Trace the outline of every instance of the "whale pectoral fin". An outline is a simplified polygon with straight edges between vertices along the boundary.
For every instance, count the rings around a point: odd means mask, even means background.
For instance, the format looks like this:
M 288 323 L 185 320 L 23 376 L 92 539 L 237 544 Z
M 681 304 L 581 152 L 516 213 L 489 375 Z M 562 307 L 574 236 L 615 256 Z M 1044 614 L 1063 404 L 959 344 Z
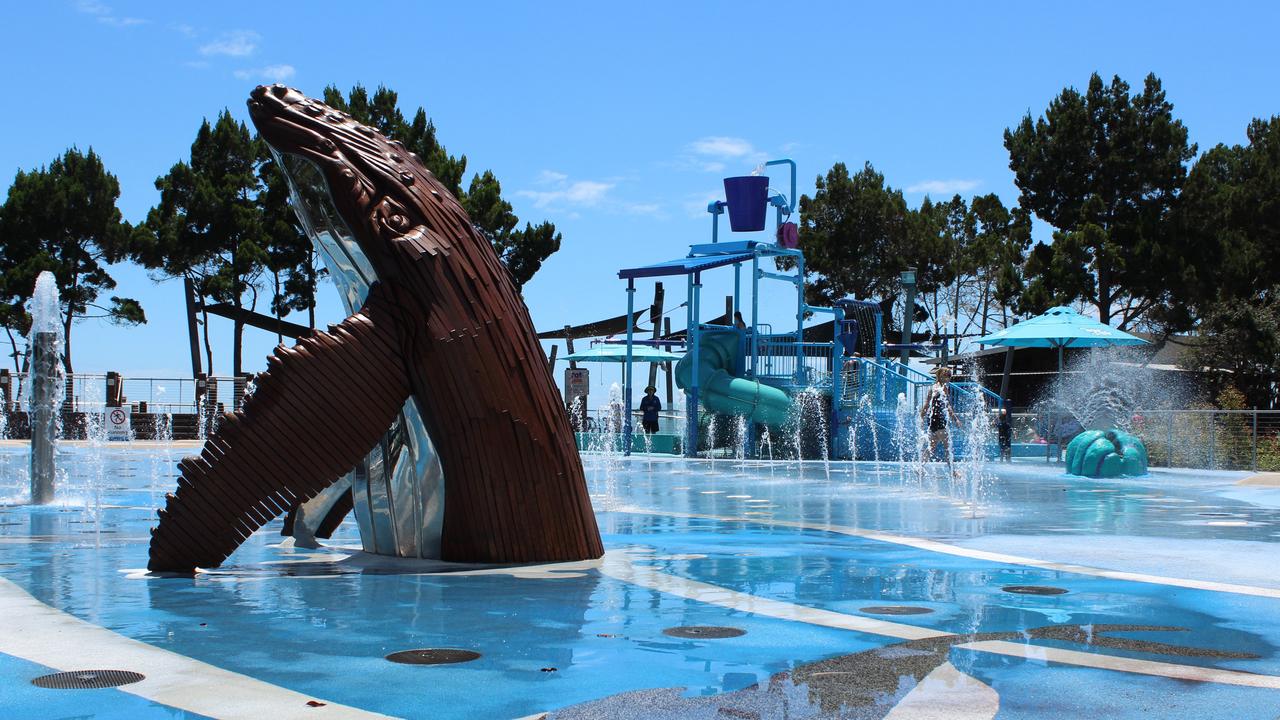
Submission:
M 208 439 L 200 455 L 182 460 L 176 494 L 169 495 L 150 543 L 149 570 L 190 572 L 197 567 L 217 567 L 258 528 L 297 504 L 310 499 L 346 474 L 370 451 L 395 418 L 411 391 L 401 356 L 397 312 L 380 285 L 374 285 L 362 310 L 328 331 L 300 339 L 293 348 L 278 347 L 242 410 L 228 415 Z

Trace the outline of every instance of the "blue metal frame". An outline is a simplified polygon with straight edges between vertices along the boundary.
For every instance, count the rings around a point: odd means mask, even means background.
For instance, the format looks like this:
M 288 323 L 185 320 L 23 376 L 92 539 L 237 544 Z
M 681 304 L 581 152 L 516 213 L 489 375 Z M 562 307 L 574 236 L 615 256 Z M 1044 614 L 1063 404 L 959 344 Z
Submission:
M 626 414 L 624 425 L 624 453 L 631 454 L 633 432 L 632 421 L 634 318 L 635 278 L 685 275 L 687 279 L 686 326 L 685 343 L 690 362 L 696 367 L 699 363 L 701 324 L 701 272 L 732 264 L 734 271 L 733 312 L 741 313 L 741 267 L 750 260 L 752 301 L 750 325 L 744 340 L 744 353 L 750 360 L 742 370 L 747 377 L 758 379 L 764 377 L 792 392 L 808 386 L 810 380 L 805 361 L 805 348 L 821 346 L 830 350 L 832 407 L 831 427 L 839 427 L 842 411 L 844 355 L 842 347 L 835 336 L 830 343 L 804 343 L 804 319 L 808 313 L 831 313 L 837 333 L 846 317 L 845 305 L 873 305 L 876 312 L 874 360 L 860 359 L 880 366 L 882 333 L 881 312 L 877 304 L 863 301 L 843 301 L 842 306 L 831 308 L 806 305 L 804 295 L 805 259 L 802 250 L 785 248 L 771 242 L 751 241 L 719 242 L 718 220 L 728 206 L 724 201 L 713 201 L 706 209 L 712 217 L 711 243 L 691 245 L 687 257 L 656 264 L 619 270 L 618 277 L 628 281 L 627 360 L 624 375 Z M 789 282 L 795 289 L 797 298 L 795 332 L 761 337 L 759 315 L 759 284 L 762 279 Z M 686 390 L 686 420 L 684 454 L 691 457 L 697 455 L 699 394 L 698 375 L 695 369 Z M 794 347 L 795 364 L 789 378 L 774 377 L 760 366 L 761 347 L 767 343 L 777 349 L 778 344 Z M 780 225 L 795 212 L 797 201 L 796 164 L 791 159 L 769 160 L 764 166 L 787 165 L 790 171 L 790 196 L 775 191 L 767 200 L 776 210 L 776 225 Z M 762 270 L 760 259 L 790 257 L 796 265 L 794 274 Z M 913 382 L 906 374 L 886 366 L 879 369 L 901 376 L 904 381 Z M 838 432 L 830 433 L 831 450 L 836 451 Z M 754 447 L 754 437 L 748 437 L 748 445 Z

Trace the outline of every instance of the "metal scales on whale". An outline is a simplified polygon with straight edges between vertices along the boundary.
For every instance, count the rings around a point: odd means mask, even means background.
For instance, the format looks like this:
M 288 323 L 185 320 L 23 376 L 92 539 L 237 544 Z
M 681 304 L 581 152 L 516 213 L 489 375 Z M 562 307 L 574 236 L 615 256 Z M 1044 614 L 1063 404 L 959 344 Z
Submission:
M 302 541 L 329 533 L 354 508 L 364 549 L 377 554 L 489 563 L 583 560 L 602 556 L 603 550 L 568 418 L 538 344 L 528 312 L 496 254 L 449 191 L 404 147 L 344 114 L 285 86 L 255 88 L 248 103 L 252 120 L 287 175 L 297 216 L 333 275 L 350 316 L 345 321 L 274 352 L 241 411 L 226 415 L 199 455 L 182 460 L 177 491 L 168 496 L 151 539 L 149 569 L 179 572 L 219 565 L 258 528 L 287 512 L 286 530 Z

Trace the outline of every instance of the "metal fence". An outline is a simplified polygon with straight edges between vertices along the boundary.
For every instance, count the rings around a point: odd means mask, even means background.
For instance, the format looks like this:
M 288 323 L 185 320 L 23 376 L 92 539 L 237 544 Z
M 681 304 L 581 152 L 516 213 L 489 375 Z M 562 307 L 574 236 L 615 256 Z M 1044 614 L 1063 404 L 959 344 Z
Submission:
M 837 361 L 832 343 L 797 342 L 794 334 L 775 335 L 761 335 L 757 341 L 755 374 L 758 378 L 775 380 L 786 386 L 817 387 L 829 385 L 834 365 Z
M 122 382 L 124 404 L 141 412 L 144 407 L 148 413 L 179 415 L 197 413 L 197 381 L 191 378 L 135 378 L 123 377 Z M 78 411 L 103 407 L 107 394 L 107 375 L 76 373 L 67 378 L 66 402 L 69 410 Z M 208 410 L 215 412 L 238 409 L 250 381 L 246 378 L 216 377 L 207 378 L 208 398 L 217 403 Z M 17 375 L 11 398 L 10 409 L 19 412 L 27 411 L 25 379 Z
M 1191 409 L 1187 410 L 1140 410 L 1135 412 L 1131 429 L 1145 444 L 1151 466 L 1222 470 L 1280 471 L 1280 411 Z M 1039 413 L 1013 413 L 1014 442 L 1038 442 L 1044 440 L 1038 434 L 1048 423 Z

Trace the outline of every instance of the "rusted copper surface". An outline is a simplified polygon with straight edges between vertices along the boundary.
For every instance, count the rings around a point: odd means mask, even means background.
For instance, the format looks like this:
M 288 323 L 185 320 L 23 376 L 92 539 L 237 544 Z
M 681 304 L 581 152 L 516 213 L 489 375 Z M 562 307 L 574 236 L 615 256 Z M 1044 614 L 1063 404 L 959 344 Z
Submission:
M 409 395 L 414 395 L 441 460 L 446 486 L 441 558 L 461 562 L 569 561 L 600 557 L 603 551 L 573 436 L 526 308 L 488 241 L 476 230 L 454 197 L 403 146 L 319 102 L 279 85 L 254 90 L 249 111 L 262 137 L 278 151 L 312 161 L 325 177 L 333 202 L 379 276 L 361 310 L 326 333 L 301 339 L 293 349 L 278 348 L 243 411 L 227 417 L 199 456 L 182 461 L 178 491 L 169 498 L 152 537 L 150 569 L 183 571 L 218 565 L 257 528 L 336 481 L 370 451 Z

